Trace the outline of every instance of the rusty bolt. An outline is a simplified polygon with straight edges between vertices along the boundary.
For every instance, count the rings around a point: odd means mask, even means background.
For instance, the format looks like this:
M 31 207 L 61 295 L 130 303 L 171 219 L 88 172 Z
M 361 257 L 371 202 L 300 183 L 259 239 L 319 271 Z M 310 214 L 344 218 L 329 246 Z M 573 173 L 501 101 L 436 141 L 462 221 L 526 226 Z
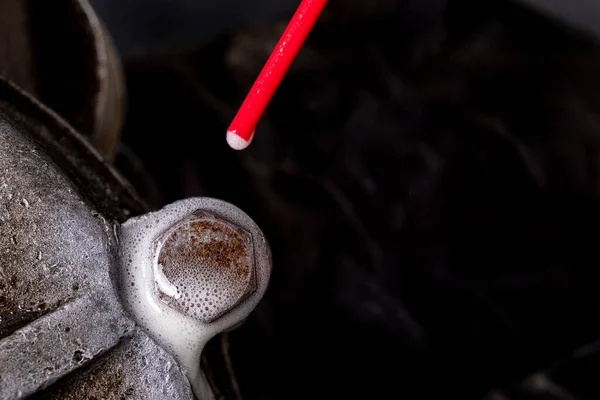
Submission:
M 252 235 L 247 231 L 209 212 L 197 211 L 179 222 L 155 241 L 155 288 L 158 298 L 169 306 L 186 315 L 205 323 L 214 321 L 234 308 L 256 291 L 257 287 Z

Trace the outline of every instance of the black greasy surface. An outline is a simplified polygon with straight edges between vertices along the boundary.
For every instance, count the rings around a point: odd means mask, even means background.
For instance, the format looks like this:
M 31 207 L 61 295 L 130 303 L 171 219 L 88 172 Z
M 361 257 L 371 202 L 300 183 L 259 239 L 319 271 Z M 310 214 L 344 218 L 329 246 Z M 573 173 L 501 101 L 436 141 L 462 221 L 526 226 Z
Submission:
M 129 111 L 124 138 L 127 149 L 138 155 L 147 173 L 137 168 L 134 181 L 150 203 L 162 204 L 187 196 L 206 195 L 231 201 L 255 219 L 270 240 L 274 261 L 273 280 L 264 300 L 244 326 L 231 335 L 233 364 L 245 399 L 362 398 L 484 398 L 533 399 L 596 399 L 599 391 L 594 377 L 599 365 L 594 345 L 600 333 L 598 228 L 600 223 L 599 54 L 597 46 L 516 5 L 501 1 L 381 1 L 369 3 L 333 1 L 262 119 L 252 146 L 241 154 L 228 149 L 223 137 L 226 127 L 264 61 L 264 54 L 234 47 L 233 39 L 225 36 L 194 52 L 166 57 L 146 57 L 127 65 Z M 244 71 L 228 67 L 227 56 L 232 50 L 244 55 Z

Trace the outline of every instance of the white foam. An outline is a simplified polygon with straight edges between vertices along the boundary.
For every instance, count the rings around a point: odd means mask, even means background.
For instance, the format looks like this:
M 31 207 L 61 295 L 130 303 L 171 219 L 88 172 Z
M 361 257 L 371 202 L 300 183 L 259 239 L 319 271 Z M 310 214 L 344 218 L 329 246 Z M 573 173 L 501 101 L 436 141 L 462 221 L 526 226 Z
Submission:
M 161 291 L 168 296 L 177 299 L 181 298 L 181 294 L 178 290 L 176 286 L 171 283 L 166 277 L 163 272 L 163 266 L 155 261 L 154 264 L 154 271 L 155 275 L 156 283 Z
M 243 150 L 249 146 L 252 141 L 254 136 L 254 131 L 251 136 L 249 140 L 246 140 L 237 135 L 234 131 L 227 131 L 226 140 L 230 147 L 235 150 Z
M 191 198 L 174 203 L 156 212 L 131 219 L 121 226 L 120 279 L 119 292 L 126 309 L 143 329 L 175 357 L 185 372 L 197 397 L 201 400 L 214 398 L 200 368 L 200 358 L 202 350 L 210 338 L 237 325 L 246 318 L 263 296 L 268 284 L 271 268 L 270 252 L 264 236 L 256 224 L 240 209 L 224 201 L 207 198 Z M 210 323 L 204 323 L 172 308 L 159 299 L 156 293 L 157 285 L 165 295 L 196 297 L 196 284 L 188 288 L 175 287 L 162 272 L 156 258 L 157 239 L 183 219 L 199 210 L 203 210 L 214 214 L 239 226 L 251 234 L 255 253 L 255 267 L 256 291 L 232 310 Z M 207 280 L 203 288 L 212 293 L 216 290 L 220 291 L 219 296 L 224 297 L 228 296 L 227 289 L 216 283 L 220 280 Z

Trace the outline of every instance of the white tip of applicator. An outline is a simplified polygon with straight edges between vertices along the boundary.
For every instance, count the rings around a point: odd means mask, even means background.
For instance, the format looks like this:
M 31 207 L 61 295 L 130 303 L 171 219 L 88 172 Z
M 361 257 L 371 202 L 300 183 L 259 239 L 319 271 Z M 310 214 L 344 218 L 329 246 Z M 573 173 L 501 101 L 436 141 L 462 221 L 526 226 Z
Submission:
M 254 131 L 251 136 L 249 140 L 245 140 L 232 131 L 227 131 L 226 140 L 230 147 L 235 150 L 242 150 L 248 147 L 252 141 L 252 140 L 254 136 Z

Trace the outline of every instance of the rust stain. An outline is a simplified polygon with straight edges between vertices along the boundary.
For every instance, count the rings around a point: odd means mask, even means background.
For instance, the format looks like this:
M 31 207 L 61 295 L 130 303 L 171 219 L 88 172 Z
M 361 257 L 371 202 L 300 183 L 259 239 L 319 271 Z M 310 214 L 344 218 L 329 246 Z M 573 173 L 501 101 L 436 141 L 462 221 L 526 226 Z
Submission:
M 178 296 L 168 295 L 162 292 L 157 282 L 155 286 L 160 300 L 183 313 L 204 321 L 212 321 L 225 313 L 256 290 L 256 281 L 253 269 L 254 251 L 250 233 L 209 213 L 199 212 L 194 214 L 188 219 L 183 221 L 172 231 L 165 234 L 157 261 L 165 278 L 176 288 Z
M 164 266 L 164 272 L 168 279 L 170 270 L 179 266 L 196 265 L 200 263 L 205 266 L 217 269 L 231 269 L 239 280 L 247 280 L 251 267 L 248 262 L 250 249 L 242 236 L 232 228 L 217 221 L 205 220 L 200 220 L 186 224 L 171 234 L 161 249 L 158 262 Z M 211 239 L 204 241 L 200 239 L 207 237 Z
M 245 281 L 250 273 L 249 254 L 252 250 L 239 232 L 232 227 L 215 220 L 197 220 L 183 226 L 172 233 L 162 247 L 159 257 L 158 262 L 163 265 L 165 274 L 168 279 L 169 270 L 178 266 L 196 265 L 200 263 L 205 266 L 217 269 L 231 269 L 239 280 Z M 209 240 L 201 240 L 201 238 L 209 238 Z

